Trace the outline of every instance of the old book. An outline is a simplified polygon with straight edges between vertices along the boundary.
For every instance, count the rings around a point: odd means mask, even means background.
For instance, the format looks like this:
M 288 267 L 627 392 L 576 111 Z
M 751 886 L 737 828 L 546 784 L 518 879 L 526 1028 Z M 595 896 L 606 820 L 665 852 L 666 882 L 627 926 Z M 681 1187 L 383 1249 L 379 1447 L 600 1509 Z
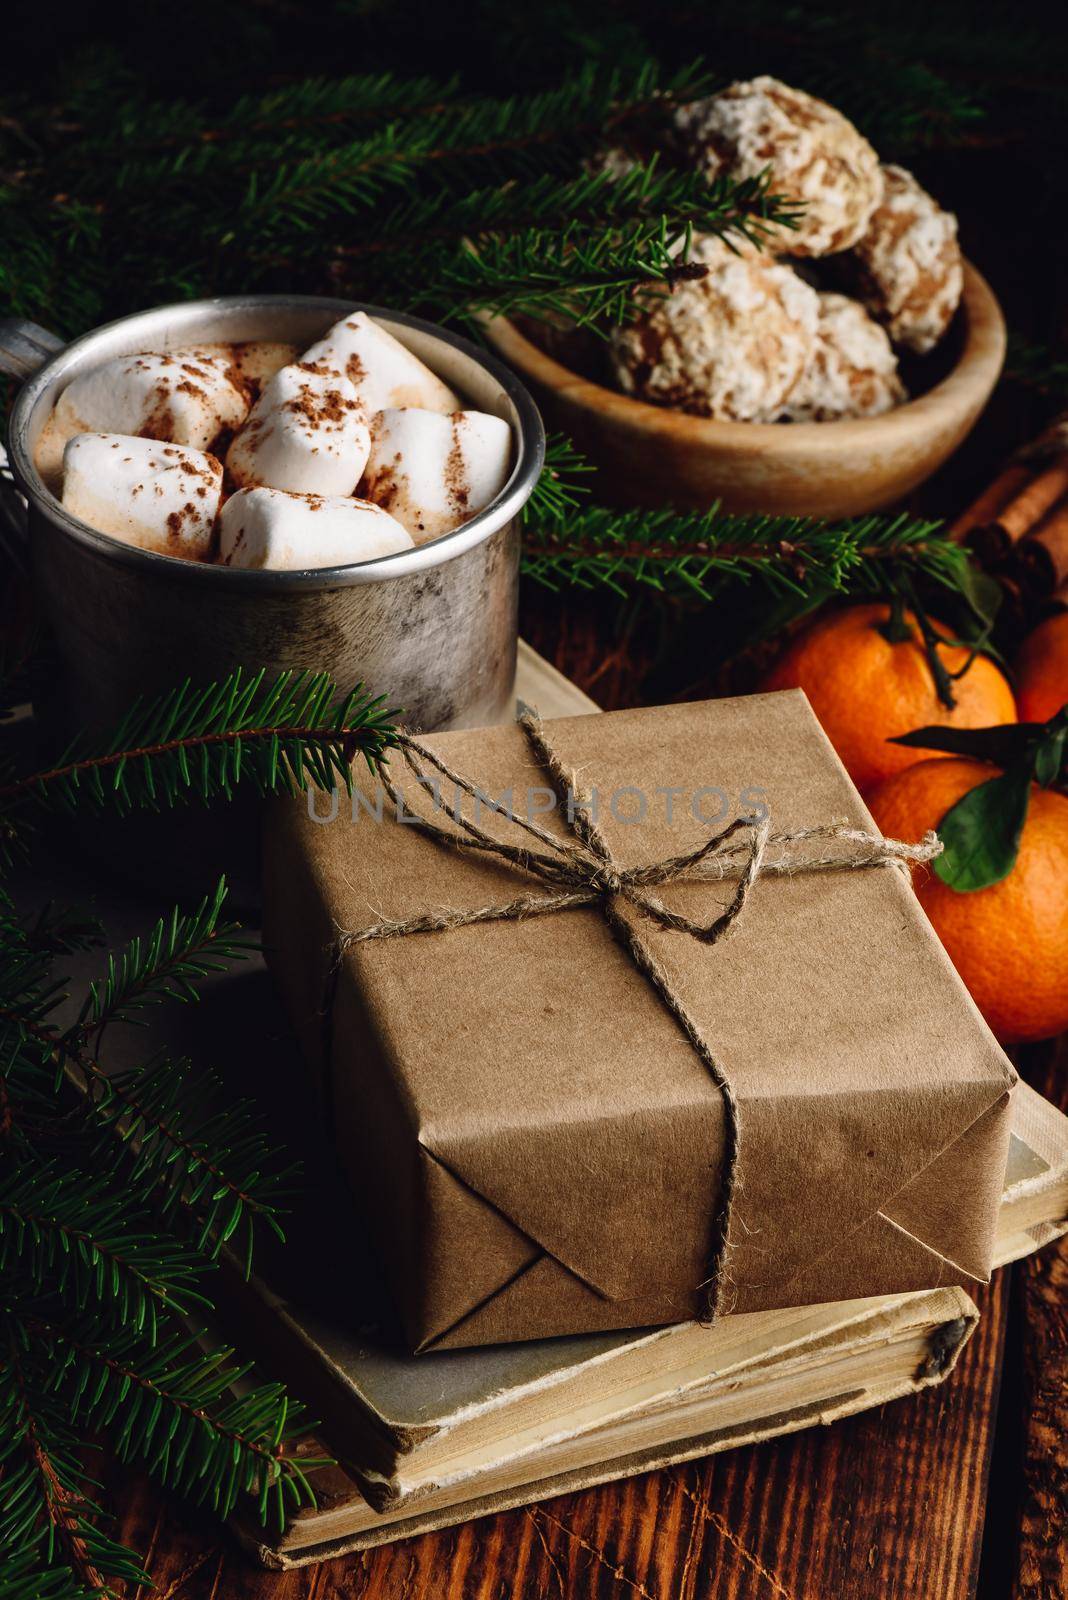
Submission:
M 320 1508 L 303 1513 L 273 1543 L 251 1522 L 238 1523 L 239 1536 L 269 1565 L 283 1566 L 321 1559 L 556 1494 L 835 1419 L 927 1387 L 947 1376 L 977 1317 L 972 1301 L 957 1287 L 784 1311 L 731 1316 L 710 1329 L 690 1323 L 632 1334 L 586 1336 L 489 1349 L 406 1357 L 368 1333 L 354 1334 L 254 1281 L 248 1290 L 249 1327 L 270 1365 L 320 1410 L 326 1442 L 344 1465 L 319 1475 Z M 1019 1258 L 1068 1229 L 1068 1120 L 1023 1083 L 1019 1086 L 995 1251 L 999 1265 Z
M 937 1383 L 947 1374 L 978 1319 L 975 1307 L 961 1289 L 953 1288 L 902 1297 L 900 1306 L 863 1302 L 843 1309 L 838 1329 L 800 1333 L 787 1313 L 752 1314 L 765 1325 L 751 1352 L 741 1329 L 732 1330 L 738 1347 L 712 1372 L 704 1360 L 636 1386 L 630 1409 L 622 1409 L 623 1397 L 599 1397 L 548 1423 L 520 1430 L 505 1446 L 472 1452 L 464 1471 L 456 1461 L 428 1477 L 417 1492 L 379 1511 L 372 1506 L 353 1477 L 335 1468 L 315 1479 L 320 1507 L 299 1515 L 275 1543 L 265 1542 L 263 1531 L 248 1522 L 237 1526 L 238 1535 L 267 1565 L 286 1566 L 318 1560 L 663 1465 L 835 1419 Z M 662 1380 L 674 1385 L 670 1392 L 659 1393 Z M 774 1348 L 779 1337 L 785 1342 L 782 1354 Z

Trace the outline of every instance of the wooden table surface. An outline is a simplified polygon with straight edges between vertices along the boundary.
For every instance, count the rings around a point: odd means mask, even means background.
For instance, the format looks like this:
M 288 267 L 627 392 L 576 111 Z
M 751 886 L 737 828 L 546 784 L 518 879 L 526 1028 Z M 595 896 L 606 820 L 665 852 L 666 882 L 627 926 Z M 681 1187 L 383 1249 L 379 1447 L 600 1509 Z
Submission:
M 1063 1243 L 999 1275 L 979 1300 L 982 1319 L 952 1378 L 940 1388 L 834 1425 L 575 1494 L 289 1574 L 264 1573 L 208 1520 L 125 1472 L 109 1485 L 123 1538 L 146 1553 L 160 1600 L 510 1600 L 545 1596 L 581 1600 L 961 1600 L 974 1595 L 1019 1600 L 1068 1600 L 1068 1244 Z M 527 600 L 522 625 L 531 641 L 606 706 L 628 701 L 644 668 L 642 637 L 624 632 L 595 606 L 545 603 Z M 1021 1060 L 1022 1070 L 1039 1089 L 1068 1108 L 1068 1050 L 1061 1046 L 1036 1047 Z
M 966 1600 L 1068 1600 L 1068 1242 L 1003 1272 L 981 1296 L 981 1323 L 950 1380 L 939 1388 L 834 1425 L 557 1499 L 299 1572 L 271 1575 L 256 1567 L 213 1522 L 121 1468 L 111 1468 L 104 1492 L 118 1515 L 118 1535 L 144 1552 L 156 1579 L 155 1600 L 585 1600 Z M 976 147 L 928 157 L 925 182 L 959 212 L 969 253 L 996 287 L 1016 335 L 1055 344 L 1068 322 L 1066 253 L 1047 247 L 1057 220 L 1035 203 L 1028 165 L 1011 143 L 1001 153 Z M 526 596 L 521 627 L 533 644 L 606 707 L 709 692 L 702 678 L 700 628 L 671 643 L 676 669 L 667 679 L 657 664 L 655 618 L 622 617 L 592 597 Z M 954 516 L 983 485 L 1006 452 L 1034 435 L 1048 414 L 1048 401 L 1002 385 L 969 441 L 924 495 L 923 511 Z M 1020 1065 L 1034 1085 L 1068 1110 L 1068 1047 L 1031 1050 Z M 1017 196 L 1011 216 L 990 196 Z

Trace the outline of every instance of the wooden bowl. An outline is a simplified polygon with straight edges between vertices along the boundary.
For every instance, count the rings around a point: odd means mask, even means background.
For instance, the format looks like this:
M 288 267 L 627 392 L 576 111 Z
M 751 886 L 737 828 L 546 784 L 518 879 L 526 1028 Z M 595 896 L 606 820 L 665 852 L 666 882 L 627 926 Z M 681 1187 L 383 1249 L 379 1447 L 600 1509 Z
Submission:
M 494 348 L 521 375 L 535 395 L 550 426 L 565 433 L 609 478 L 598 493 L 610 503 L 705 508 L 717 500 L 728 510 L 836 517 L 869 512 L 896 502 L 930 476 L 965 438 L 987 401 L 1002 369 L 1006 345 L 1005 323 L 996 298 L 982 276 L 965 261 L 963 301 L 948 339 L 956 335 L 959 354 L 947 376 L 916 398 L 877 418 L 816 423 L 764 424 L 711 420 L 633 399 L 572 372 L 534 345 L 506 318 L 487 320 L 484 331 Z

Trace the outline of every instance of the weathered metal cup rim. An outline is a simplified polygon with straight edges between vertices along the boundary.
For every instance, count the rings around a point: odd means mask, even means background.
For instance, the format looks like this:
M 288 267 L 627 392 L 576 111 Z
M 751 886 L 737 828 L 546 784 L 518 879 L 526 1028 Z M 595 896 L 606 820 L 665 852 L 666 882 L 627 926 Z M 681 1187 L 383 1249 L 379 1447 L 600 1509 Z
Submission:
M 297 295 L 251 295 L 211 298 L 152 308 L 102 325 L 71 342 L 24 382 L 12 411 L 9 432 L 10 465 L 21 492 L 69 536 L 104 559 L 143 570 L 169 582 L 215 585 L 237 592 L 303 592 L 375 583 L 437 567 L 465 553 L 519 514 L 537 482 L 544 464 L 545 440 L 540 414 L 525 387 L 507 366 L 468 339 L 425 320 L 371 304 L 334 298 Z M 456 530 L 407 551 L 356 564 L 291 571 L 237 569 L 162 555 L 111 538 L 70 514 L 43 481 L 33 458 L 29 424 L 44 395 L 58 386 L 66 374 L 111 333 L 123 328 L 135 338 L 139 321 L 153 328 L 166 315 L 172 332 L 193 327 L 212 314 L 263 316 L 263 332 L 246 337 L 266 339 L 280 336 L 271 327 L 271 316 L 296 311 L 323 312 L 323 331 L 343 316 L 360 310 L 394 328 L 406 328 L 464 355 L 486 371 L 497 383 L 514 409 L 515 463 L 507 483 L 492 503 Z

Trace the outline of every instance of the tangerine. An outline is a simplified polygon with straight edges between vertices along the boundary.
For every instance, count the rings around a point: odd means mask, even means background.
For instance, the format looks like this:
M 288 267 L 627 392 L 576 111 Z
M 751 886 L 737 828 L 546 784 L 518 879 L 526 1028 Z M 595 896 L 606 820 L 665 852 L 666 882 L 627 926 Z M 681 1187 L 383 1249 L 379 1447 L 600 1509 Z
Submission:
M 916 750 L 887 742 L 893 737 L 932 724 L 966 728 L 983 727 L 1017 721 L 1015 699 L 1006 678 L 992 661 L 978 654 L 952 687 L 955 703 L 952 709 L 941 703 L 915 616 L 905 613 L 910 638 L 891 643 L 882 630 L 890 619 L 890 607 L 884 603 L 856 605 L 824 614 L 793 640 L 765 682 L 766 689 L 803 688 L 818 719 L 857 786 L 863 790 L 918 761 Z M 938 645 L 939 658 L 951 675 L 965 667 L 969 653 L 965 646 Z M 934 624 L 941 636 L 947 630 Z
M 930 866 L 913 869 L 917 895 L 950 957 L 991 1028 L 1002 1044 L 1043 1038 L 1068 1028 L 1068 797 L 1033 784 L 1018 854 L 1010 873 L 999 882 L 981 890 L 962 894 L 941 881 Z M 883 781 L 867 798 L 872 814 L 886 836 L 913 841 L 937 826 L 950 808 L 966 793 L 997 774 L 989 765 L 964 757 L 925 759 Z

